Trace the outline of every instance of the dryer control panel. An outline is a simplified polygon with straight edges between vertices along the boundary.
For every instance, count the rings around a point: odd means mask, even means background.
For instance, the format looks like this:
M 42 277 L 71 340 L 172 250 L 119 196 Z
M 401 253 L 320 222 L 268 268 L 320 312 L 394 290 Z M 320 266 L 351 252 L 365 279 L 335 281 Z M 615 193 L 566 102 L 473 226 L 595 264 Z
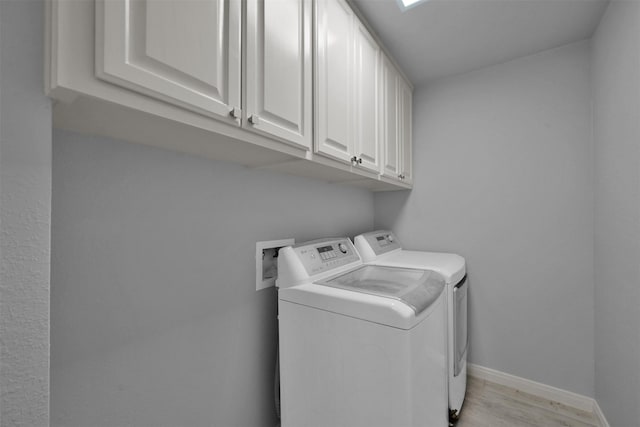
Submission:
M 396 249 L 400 249 L 401 246 L 394 234 L 390 231 L 386 230 L 377 230 L 377 231 L 366 233 L 357 237 L 358 240 L 363 239 L 367 246 L 378 256 Z
M 349 238 L 338 238 L 336 239 L 325 239 L 308 242 L 293 246 L 293 250 L 303 265 L 308 275 L 312 276 L 332 270 L 360 260 L 359 256 Z

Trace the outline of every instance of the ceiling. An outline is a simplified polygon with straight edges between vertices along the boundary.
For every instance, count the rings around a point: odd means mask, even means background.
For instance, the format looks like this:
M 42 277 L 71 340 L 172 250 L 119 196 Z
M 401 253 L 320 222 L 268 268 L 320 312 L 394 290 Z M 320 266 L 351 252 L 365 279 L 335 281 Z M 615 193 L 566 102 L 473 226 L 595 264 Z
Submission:
M 413 83 L 417 85 L 436 78 L 470 71 L 588 38 L 593 34 L 608 4 L 608 0 L 429 0 L 403 12 L 398 5 L 398 0 L 352 0 Z

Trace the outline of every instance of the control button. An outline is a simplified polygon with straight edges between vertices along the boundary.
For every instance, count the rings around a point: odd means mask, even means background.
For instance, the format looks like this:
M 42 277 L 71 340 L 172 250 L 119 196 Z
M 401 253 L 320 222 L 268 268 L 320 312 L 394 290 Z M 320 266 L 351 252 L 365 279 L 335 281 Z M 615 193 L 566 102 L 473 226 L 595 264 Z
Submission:
M 347 253 L 347 247 L 344 243 L 340 243 L 338 247 L 339 247 L 339 250 L 343 253 Z
M 394 241 L 394 237 L 390 234 L 388 236 L 387 234 L 387 239 L 389 242 L 393 242 Z

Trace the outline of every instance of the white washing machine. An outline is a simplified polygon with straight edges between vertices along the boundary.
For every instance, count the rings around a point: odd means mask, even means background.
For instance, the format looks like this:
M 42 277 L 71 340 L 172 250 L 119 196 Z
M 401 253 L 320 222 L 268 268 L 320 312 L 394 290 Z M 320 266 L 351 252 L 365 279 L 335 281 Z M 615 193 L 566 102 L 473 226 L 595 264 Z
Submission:
M 446 383 L 446 318 L 445 281 L 437 272 L 415 269 L 364 265 L 348 237 L 315 241 L 282 248 L 278 256 L 279 340 L 280 359 L 281 427 L 444 427 L 448 425 Z
M 455 422 L 458 418 L 464 401 L 466 389 L 468 337 L 467 330 L 467 303 L 468 281 L 466 275 L 465 259 L 457 254 L 413 251 L 403 249 L 394 234 L 387 230 L 378 230 L 354 237 L 354 244 L 365 263 L 371 265 L 390 266 L 433 270 L 439 273 L 445 278 L 447 291 L 447 328 L 448 402 L 451 421 Z

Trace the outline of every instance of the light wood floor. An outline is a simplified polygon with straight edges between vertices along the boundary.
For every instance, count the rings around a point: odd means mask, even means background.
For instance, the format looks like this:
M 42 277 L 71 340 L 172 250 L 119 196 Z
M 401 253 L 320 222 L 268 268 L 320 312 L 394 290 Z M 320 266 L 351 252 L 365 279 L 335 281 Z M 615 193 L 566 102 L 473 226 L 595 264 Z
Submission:
M 507 387 L 469 376 L 464 406 L 461 412 L 461 417 L 455 427 L 554 427 L 558 426 L 569 427 L 599 427 L 599 423 L 591 413 L 572 408 L 559 403 L 547 400 Z

